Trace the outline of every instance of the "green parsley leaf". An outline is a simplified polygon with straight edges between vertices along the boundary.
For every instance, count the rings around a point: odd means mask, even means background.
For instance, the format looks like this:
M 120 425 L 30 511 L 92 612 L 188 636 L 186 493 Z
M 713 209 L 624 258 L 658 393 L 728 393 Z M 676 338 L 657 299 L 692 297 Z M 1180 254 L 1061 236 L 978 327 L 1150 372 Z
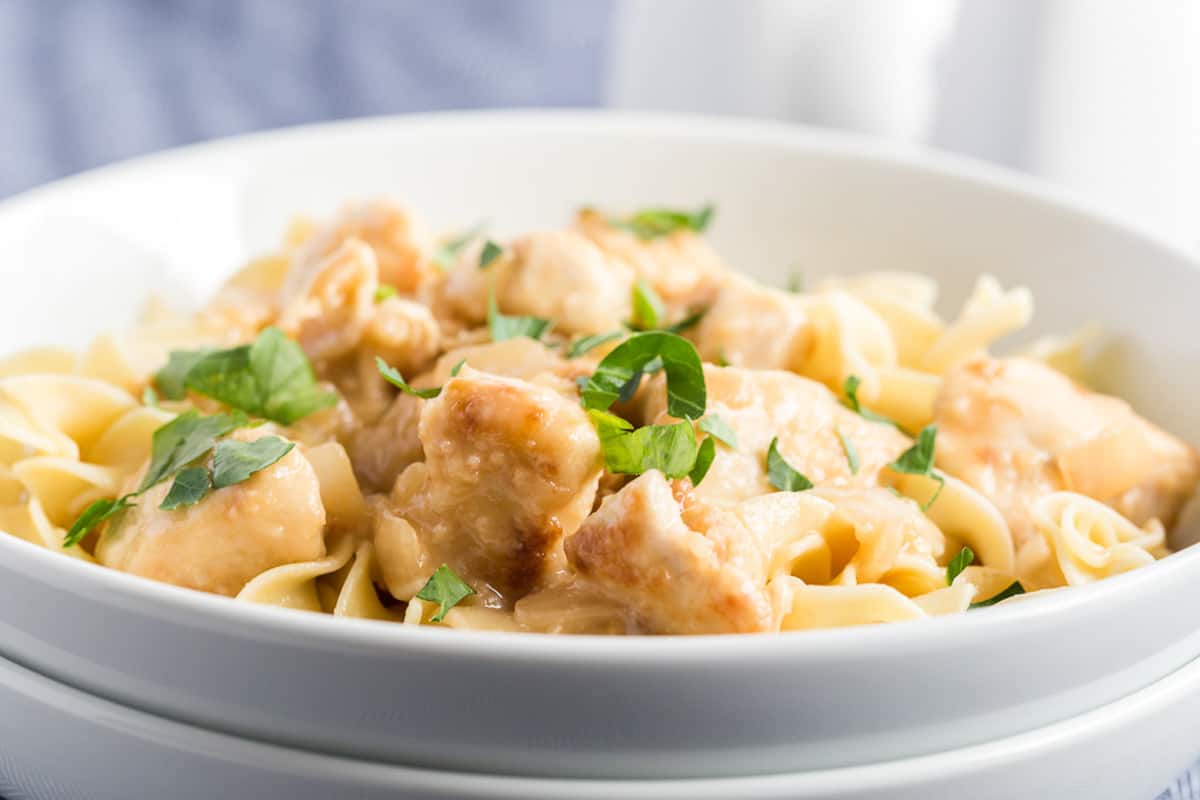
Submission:
M 692 312 L 674 324 L 663 329 L 669 332 L 678 334 L 693 327 L 699 323 L 708 312 L 708 308 L 701 308 Z
M 503 250 L 500 245 L 489 239 L 485 243 L 480 255 L 478 265 L 479 269 L 484 269 L 503 254 Z
M 117 499 L 100 499 L 91 503 L 69 529 L 63 541 L 63 548 L 69 548 L 81 542 L 93 528 L 118 513 L 134 505 L 129 502 L 130 495 Z
M 710 414 L 699 421 L 699 428 L 719 440 L 730 448 L 736 449 L 738 444 L 736 431 L 721 417 L 716 414 Z
M 667 392 L 667 411 L 672 416 L 683 419 L 697 419 L 705 415 L 706 391 L 702 362 L 693 344 L 678 335 L 662 331 L 652 331 L 632 335 L 606 355 L 600 362 L 582 392 L 583 406 L 588 409 L 607 410 L 621 395 L 631 381 L 638 380 L 659 359 L 666 374 Z
M 539 341 L 553 327 L 554 321 L 530 316 L 507 316 L 500 313 L 498 309 L 494 294 L 489 293 L 488 304 L 488 325 L 493 342 L 500 342 L 524 336 Z
M 934 471 L 934 454 L 937 430 L 936 425 L 930 424 L 919 433 L 915 443 L 888 466 L 895 471 L 901 473 L 927 476 L 937 481 L 939 485 L 933 496 L 922 507 L 923 512 L 933 505 L 945 486 L 945 478 Z
M 609 224 L 628 231 L 643 240 L 650 240 L 679 231 L 688 230 L 700 233 L 705 231 L 710 223 L 715 210 L 712 205 L 707 205 L 694 212 L 661 208 L 643 209 L 626 218 L 609 218 Z
M 568 358 L 575 358 L 583 355 L 595 348 L 611 341 L 622 338 L 625 334 L 624 331 L 619 330 L 606 333 L 592 335 L 581 338 L 571 343 L 566 354 Z
M 862 407 L 857 396 L 857 392 L 862 380 L 856 375 L 851 374 L 844 380 L 843 389 L 847 402 L 847 406 L 864 418 L 870 421 L 889 425 L 899 429 L 899 425 L 889 418 Z
M 729 367 L 732 365 L 727 358 L 723 348 L 718 354 L 715 362 L 717 366 L 724 367 Z
M 434 622 L 442 622 L 447 612 L 468 596 L 475 594 L 475 590 L 464 581 L 444 563 L 434 572 L 425 584 L 416 594 L 417 598 L 439 604 L 439 610 L 430 619 Z
M 379 285 L 374 294 L 374 301 L 376 304 L 381 303 L 390 298 L 398 295 L 398 290 L 393 285 L 386 284 Z
M 451 369 L 449 373 L 449 377 L 457 377 L 463 367 L 467 364 L 467 360 L 464 358 L 457 362 Z
M 142 398 L 142 402 L 144 406 L 154 408 L 158 407 L 160 403 L 159 396 L 153 387 L 153 386 L 148 385 L 143 389 Z
M 588 412 L 598 432 L 607 469 L 613 473 L 637 475 L 656 468 L 669 478 L 678 478 L 689 474 L 697 460 L 698 448 L 694 429 L 690 421 L 661 425 L 650 425 L 634 430 L 631 423 L 608 412 L 593 409 Z
M 794 293 L 803 293 L 805 284 L 804 274 L 798 270 L 793 270 L 789 275 L 787 286 L 788 291 Z
M 273 436 L 266 436 L 247 442 L 231 439 L 223 440 L 217 443 L 213 451 L 213 462 L 212 485 L 214 489 L 221 489 L 244 481 L 254 474 L 273 465 L 290 452 L 295 446 L 292 442 Z
M 178 472 L 172 485 L 159 507 L 162 510 L 173 510 L 198 503 L 212 487 L 212 476 L 207 468 L 201 467 L 187 467 Z
M 853 441 L 844 435 L 840 430 L 835 428 L 835 432 L 841 443 L 845 453 L 849 466 L 852 475 L 857 474 L 860 466 L 860 462 L 858 453 Z
M 988 599 L 970 604 L 969 609 L 974 609 L 992 606 L 1008 598 L 1019 595 L 1024 594 L 1026 590 L 1019 581 L 1015 581 L 1000 592 Z
M 634 284 L 632 291 L 632 302 L 633 314 L 630 326 L 636 330 L 649 330 L 658 328 L 660 320 L 665 312 L 664 304 L 653 288 L 643 278 L 639 277 Z
M 399 371 L 387 364 L 382 358 L 377 356 L 375 360 L 378 371 L 383 378 L 406 394 L 425 399 L 437 398 L 441 391 L 441 387 L 418 389 L 414 388 L 407 383 Z M 456 369 L 461 367 L 465 360 L 457 365 Z M 458 374 L 452 371 L 452 375 Z
M 482 234 L 485 227 L 484 223 L 480 222 L 465 232 L 448 240 L 437 248 L 432 256 L 433 263 L 444 271 L 449 270 L 453 268 L 460 252 L 467 244 Z
M 767 461 L 768 479 L 772 486 L 781 491 L 803 491 L 813 488 L 814 484 L 805 476 L 788 464 L 778 449 L 778 437 L 774 437 L 770 442 L 767 454 Z
M 698 486 L 707 474 L 715 458 L 715 439 L 707 438 L 700 444 L 695 462 L 689 474 L 693 487 Z
M 154 486 L 206 454 L 214 447 L 217 439 L 245 423 L 244 418 L 222 414 L 203 417 L 195 409 L 191 409 L 158 429 L 153 433 L 151 460 L 147 472 L 137 490 L 139 494 Z
M 169 355 L 167 364 L 155 374 L 154 381 L 163 397 L 169 400 L 182 400 L 186 395 L 186 380 L 189 372 L 197 363 L 213 352 L 211 349 L 192 351 L 172 351 Z
M 974 559 L 974 554 L 971 548 L 964 546 L 951 560 L 947 567 L 947 585 L 952 585 L 954 581 L 962 572 L 966 567 L 973 563 Z
M 217 400 L 233 408 L 286 425 L 337 403 L 337 395 L 320 389 L 308 359 L 298 344 L 290 340 L 278 328 L 268 328 L 262 332 L 252 344 L 210 353 L 195 363 L 187 373 L 186 384 L 188 389 Z

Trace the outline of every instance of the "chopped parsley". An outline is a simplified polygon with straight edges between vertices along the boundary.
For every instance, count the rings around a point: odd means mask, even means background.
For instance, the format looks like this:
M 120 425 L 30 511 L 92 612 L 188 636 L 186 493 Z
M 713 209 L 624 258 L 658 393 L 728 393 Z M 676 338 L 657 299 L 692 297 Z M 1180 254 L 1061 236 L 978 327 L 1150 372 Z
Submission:
M 840 430 L 835 428 L 835 432 L 841 443 L 852 475 L 858 474 L 860 465 L 860 461 L 858 453 L 853 441 L 843 434 Z
M 637 475 L 653 469 L 661 471 L 667 478 L 678 478 L 688 475 L 696 464 L 699 450 L 692 422 L 685 420 L 674 424 L 650 425 L 635 429 L 630 422 L 606 411 L 592 409 L 588 412 L 598 433 L 607 469 L 612 473 Z
M 803 273 L 798 270 L 793 270 L 789 275 L 787 285 L 787 291 L 794 293 L 802 293 L 805 288 L 805 278 Z
M 377 356 L 375 360 L 377 369 L 380 374 L 387 382 L 400 389 L 403 393 L 423 399 L 429 399 L 437 397 L 441 391 L 441 387 L 437 387 L 422 389 L 417 389 L 408 384 L 399 371 L 385 362 L 382 358 Z M 463 361 L 456 365 L 456 369 L 461 368 Z M 452 376 L 458 373 L 452 371 Z
M 160 403 L 159 395 L 153 386 L 147 385 L 143 390 L 141 399 L 144 406 L 154 408 L 158 407 Z
M 458 376 L 462 369 L 466 365 L 467 361 L 465 358 L 458 361 L 451 369 L 448 375 L 453 378 Z
M 63 542 L 63 548 L 69 548 L 81 542 L 93 528 L 120 512 L 134 505 L 128 501 L 134 495 L 127 495 L 119 499 L 106 498 L 97 500 L 89 504 L 67 532 Z
M 639 277 L 634 284 L 632 291 L 632 306 L 633 312 L 630 326 L 635 330 L 650 330 L 657 329 L 665 312 L 665 308 L 663 302 L 650 284 L 646 282 L 644 278 Z
M 641 210 L 626 218 L 609 218 L 610 225 L 628 231 L 643 240 L 650 240 L 681 231 L 705 232 L 716 210 L 712 205 L 707 205 L 693 212 L 661 208 L 654 208 Z
M 434 622 L 441 622 L 449 611 L 465 598 L 476 593 L 474 589 L 464 581 L 453 571 L 444 564 L 437 568 L 428 580 L 416 594 L 416 598 L 439 604 L 439 609 L 430 619 Z
M 661 331 L 635 333 L 615 348 L 603 358 L 583 388 L 582 399 L 584 408 L 605 411 L 631 386 L 636 390 L 636 382 L 658 362 L 666 373 L 667 393 L 667 411 L 671 416 L 692 421 L 703 416 L 707 397 L 702 363 L 693 344 L 678 335 Z
M 195 409 L 191 409 L 155 431 L 152 437 L 151 461 L 146 473 L 135 494 L 141 494 L 207 454 L 215 446 L 217 438 L 226 435 L 247 422 L 244 416 L 226 415 L 201 416 Z
M 286 425 L 337 403 L 337 395 L 320 389 L 310 363 L 300 346 L 276 328 L 267 328 L 252 343 L 226 350 L 171 353 L 168 365 L 155 377 L 159 388 L 168 399 L 182 399 L 186 389 L 217 400 L 234 409 Z
M 495 242 L 489 239 L 485 243 L 480 255 L 478 265 L 479 269 L 484 269 L 503 254 L 503 248 Z
M 927 510 L 936 500 L 946 485 L 944 477 L 934 471 L 934 454 L 937 430 L 936 425 L 930 424 L 919 433 L 913 445 L 888 466 L 897 473 L 927 476 L 937 481 L 939 485 L 933 495 L 922 507 L 922 511 Z
M 778 436 L 770 441 L 767 454 L 767 470 L 769 483 L 780 491 L 798 492 L 813 488 L 814 484 L 805 476 L 790 465 L 778 450 Z
M 688 474 L 693 487 L 698 486 L 707 474 L 715 458 L 715 439 L 707 438 L 700 444 L 694 465 Z
M 858 389 L 862 380 L 856 375 L 851 374 L 844 380 L 843 389 L 846 398 L 847 406 L 864 418 L 870 421 L 889 425 L 899 429 L 898 425 L 893 420 L 862 407 L 857 396 Z
M 1006 599 L 1025 593 L 1025 589 L 1019 581 L 1015 581 L 1000 592 L 988 599 L 970 604 L 969 609 L 981 608 L 992 606 Z
M 374 297 L 374 302 L 378 304 L 398 295 L 398 290 L 394 286 L 387 284 L 382 284 L 375 290 Z
M 521 337 L 527 337 L 539 342 L 554 325 L 552 320 L 529 316 L 507 316 L 500 313 L 496 301 L 494 294 L 490 293 L 488 299 L 488 308 L 487 317 L 489 330 L 494 343 Z
M 951 560 L 948 565 L 946 575 L 947 585 L 952 585 L 955 579 L 962 573 L 965 568 L 973 563 L 975 555 L 971 548 L 964 546 Z
M 186 381 L 189 372 L 197 363 L 214 351 L 205 349 L 194 351 L 174 351 L 169 354 L 167 364 L 154 375 L 154 383 L 163 397 L 169 400 L 181 400 L 185 398 L 187 390 Z
M 568 348 L 567 353 L 567 358 L 576 358 L 585 354 L 595 348 L 614 340 L 622 338 L 626 333 L 621 330 L 616 330 L 605 333 L 586 336 L 572 342 Z
M 184 468 L 176 475 L 175 479 L 163 501 L 158 507 L 162 510 L 173 510 L 198 503 L 208 492 L 213 486 L 213 476 L 207 468 L 197 466 Z
M 213 467 L 211 479 L 212 486 L 217 490 L 245 481 L 254 474 L 273 465 L 290 452 L 294 448 L 294 444 L 276 436 L 266 436 L 247 442 L 229 439 L 218 442 L 213 449 Z
M 481 222 L 465 232 L 446 241 L 437 248 L 432 256 L 433 263 L 444 271 L 449 270 L 453 268 L 460 252 L 467 244 L 482 234 L 485 225 Z
M 710 414 L 699 421 L 699 429 L 709 434 L 731 448 L 736 449 L 738 444 L 736 431 L 720 416 L 716 414 Z

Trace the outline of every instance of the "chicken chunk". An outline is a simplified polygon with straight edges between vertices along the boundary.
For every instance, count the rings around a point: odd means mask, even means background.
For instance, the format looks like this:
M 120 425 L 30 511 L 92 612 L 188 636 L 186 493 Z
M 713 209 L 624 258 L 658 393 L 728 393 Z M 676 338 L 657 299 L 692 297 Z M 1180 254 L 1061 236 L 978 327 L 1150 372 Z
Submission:
M 802 364 L 812 343 L 812 329 L 801 296 L 761 286 L 746 278 L 732 277 L 721 290 L 715 301 L 691 335 L 701 356 L 705 361 L 755 369 L 793 369 Z
M 1138 416 L 1123 400 L 1090 392 L 1044 364 L 1024 358 L 980 358 L 954 368 L 947 373 L 935 406 L 938 466 L 976 488 L 996 503 L 1008 520 L 1018 550 L 1034 533 L 1029 509 L 1035 500 L 1053 491 L 1066 490 L 1094 497 L 1140 526 L 1155 518 L 1169 528 L 1200 480 L 1200 458 L 1193 448 Z
M 464 363 L 481 372 L 521 379 L 552 389 L 569 398 L 576 398 L 578 391 L 573 378 L 590 372 L 592 364 L 583 359 L 567 361 L 540 343 L 524 337 L 499 342 L 460 348 L 448 352 L 438 359 L 432 370 L 413 379 L 411 383 L 420 389 L 444 385 L 456 365 Z M 424 400 L 405 394 L 397 394 L 387 410 L 377 421 L 356 431 L 351 438 L 349 448 L 356 473 L 367 486 L 378 491 L 389 491 L 399 474 L 409 465 L 423 459 L 423 450 L 418 434 L 418 423 Z
M 765 587 L 764 556 L 755 539 L 734 514 L 700 505 L 685 512 L 662 473 L 650 470 L 604 501 L 565 544 L 569 563 L 579 576 L 613 599 L 629 606 L 648 632 L 675 634 L 738 633 L 772 630 L 775 615 Z
M 604 215 L 594 210 L 585 209 L 577 217 L 577 228 L 607 253 L 632 267 L 637 276 L 645 279 L 676 315 L 711 304 L 731 272 L 703 237 L 689 230 L 682 230 L 647 240 L 640 239 L 631 232 L 613 226 Z
M 572 231 L 548 231 L 529 234 L 514 241 L 508 251 L 482 271 L 478 265 L 481 245 L 476 243 L 464 249 L 455 267 L 442 283 L 439 300 L 442 307 L 468 323 L 481 324 L 486 317 L 488 291 L 494 290 L 497 304 L 502 313 L 535 316 L 554 320 L 556 330 L 569 334 L 591 334 L 615 329 L 630 318 L 634 275 L 629 266 L 611 257 L 584 236 Z
M 136 501 L 137 505 L 109 524 L 97 544 L 95 555 L 102 564 L 129 573 L 193 589 L 233 596 L 251 579 L 266 570 L 284 564 L 318 559 L 325 555 L 324 533 L 326 518 L 316 471 L 296 447 L 279 461 L 238 484 L 213 491 L 196 505 L 172 511 L 158 509 L 169 489 L 170 480 L 153 487 Z M 247 442 L 266 434 L 261 430 L 240 430 L 233 437 Z M 141 473 L 132 482 L 141 481 Z
M 294 269 L 303 271 L 304 265 L 321 262 L 351 239 L 360 241 L 370 248 L 377 263 L 379 281 L 395 288 L 402 294 L 411 295 L 436 272 L 428 257 L 432 237 L 423 221 L 411 212 L 388 200 L 376 200 L 346 208 L 338 220 L 317 232 L 303 244 L 297 252 Z
M 278 326 L 292 338 L 296 339 L 309 357 L 321 365 L 348 354 L 357 346 L 374 316 L 374 298 L 378 285 L 376 260 L 370 248 L 361 241 L 350 239 L 324 259 L 294 266 L 281 290 L 281 314 Z
M 561 539 L 575 530 L 591 509 L 602 467 L 599 439 L 582 407 L 550 389 L 519 380 L 486 374 L 468 366 L 446 383 L 437 399 L 428 400 L 421 414 L 419 431 L 427 462 L 410 466 L 400 477 L 392 494 L 395 513 L 412 523 L 426 547 L 478 588 L 492 587 L 502 603 L 510 604 L 538 585 L 550 569 L 561 565 Z
M 842 406 L 824 385 L 790 373 L 705 366 L 709 416 L 718 416 L 735 430 L 737 447 L 719 443 L 709 472 L 695 492 L 704 502 L 729 505 L 775 490 L 767 480 L 766 455 L 771 439 L 778 437 L 778 450 L 788 463 L 818 486 L 840 488 L 877 486 L 880 470 L 910 446 L 910 440 L 891 426 L 870 421 Z M 669 422 L 661 376 L 644 393 L 643 415 L 649 423 Z M 852 471 L 843 438 L 857 451 L 858 471 Z

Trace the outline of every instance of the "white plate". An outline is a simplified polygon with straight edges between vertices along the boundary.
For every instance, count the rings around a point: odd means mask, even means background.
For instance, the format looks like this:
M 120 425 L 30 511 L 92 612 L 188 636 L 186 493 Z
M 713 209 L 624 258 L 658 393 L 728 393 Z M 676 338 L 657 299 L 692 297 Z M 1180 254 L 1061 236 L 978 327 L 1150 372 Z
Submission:
M 328 800 L 332 798 L 419 800 L 458 798 L 465 800 L 731 800 L 1011 800 L 1015 798 L 1052 798 L 1056 800 L 1148 800 L 1200 751 L 1200 661 L 1192 664 L 1149 688 L 1102 709 L 1036 731 L 975 747 L 876 765 L 755 778 L 658 781 L 579 781 L 440 772 L 340 758 L 235 738 L 131 710 L 59 684 L 0 659 L 0 792 L 12 800 L 89 800 L 253 798 L 257 800 Z
M 0 536 L 0 652 L 66 682 L 135 706 L 229 732 L 398 763 L 521 774 L 602 777 L 711 776 L 832 767 L 939 751 L 1016 733 L 1098 707 L 1165 676 L 1200 653 L 1194 609 L 1200 607 L 1200 550 L 1179 553 L 1153 566 L 1096 585 L 956 618 L 863 629 L 749 637 L 602 639 L 451 633 L 250 607 L 82 564 Z M 716 201 L 715 241 L 736 265 L 781 284 L 797 260 L 811 273 L 887 268 L 916 269 L 937 277 L 954 303 L 980 271 L 1034 288 L 1041 330 L 1066 331 L 1088 319 L 1100 319 L 1121 345 L 1111 351 L 1107 380 L 1153 417 L 1193 439 L 1200 438 L 1200 417 L 1181 400 L 1200 394 L 1200 341 L 1194 323 L 1200 271 L 1183 255 L 1060 198 L 1043 186 L 971 163 L 882 147 L 859 139 L 764 123 L 597 113 L 503 113 L 387 119 L 260 135 L 156 156 L 64 182 L 0 204 L 0 339 L 6 348 L 84 335 L 127 314 L 150 284 L 176 283 L 200 294 L 210 290 L 249 253 L 275 240 L 292 212 L 327 210 L 354 196 L 388 191 L 428 211 L 439 225 L 456 226 L 489 216 L 499 232 L 562 222 L 583 201 L 611 208 Z

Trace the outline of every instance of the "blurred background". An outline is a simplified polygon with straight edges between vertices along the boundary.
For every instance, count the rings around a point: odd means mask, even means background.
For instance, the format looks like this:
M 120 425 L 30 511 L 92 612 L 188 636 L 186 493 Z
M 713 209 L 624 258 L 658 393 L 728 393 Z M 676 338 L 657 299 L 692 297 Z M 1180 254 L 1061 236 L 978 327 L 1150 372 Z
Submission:
M 0 0 L 0 197 L 67 174 L 148 151 L 264 128 L 368 115 L 456 108 L 582 106 L 691 111 L 782 119 L 855 131 L 981 158 L 1036 174 L 1188 247 L 1200 243 L 1200 2 L 1193 0 L 909 0 L 244 0 Z

